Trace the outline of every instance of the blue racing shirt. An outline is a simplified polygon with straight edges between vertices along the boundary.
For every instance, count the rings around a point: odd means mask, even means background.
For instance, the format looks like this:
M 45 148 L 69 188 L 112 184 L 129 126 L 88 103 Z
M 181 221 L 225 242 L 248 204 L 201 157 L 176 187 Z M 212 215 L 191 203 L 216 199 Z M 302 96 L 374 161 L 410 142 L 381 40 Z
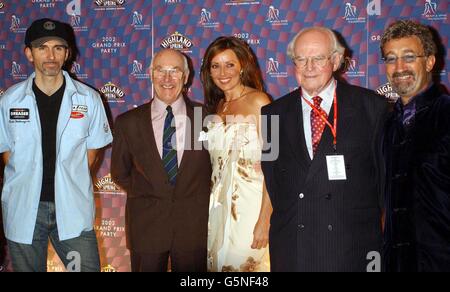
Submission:
M 85 85 L 72 79 L 67 72 L 63 72 L 66 82 L 66 87 L 62 102 L 57 125 L 57 149 L 55 175 L 55 195 L 56 217 L 59 237 L 61 241 L 78 237 L 82 232 L 92 230 L 95 217 L 95 208 L 93 192 L 93 186 L 90 174 L 87 150 L 103 148 L 112 142 L 112 135 L 101 98 L 97 92 Z M 3 212 L 3 221 L 6 238 L 11 241 L 31 245 L 36 222 L 43 176 L 43 162 L 40 119 L 35 96 L 32 89 L 33 80 L 36 74 L 32 74 L 27 80 L 15 85 L 6 91 L 0 99 L 0 153 L 10 152 L 9 163 L 5 166 L 4 181 L 1 199 Z

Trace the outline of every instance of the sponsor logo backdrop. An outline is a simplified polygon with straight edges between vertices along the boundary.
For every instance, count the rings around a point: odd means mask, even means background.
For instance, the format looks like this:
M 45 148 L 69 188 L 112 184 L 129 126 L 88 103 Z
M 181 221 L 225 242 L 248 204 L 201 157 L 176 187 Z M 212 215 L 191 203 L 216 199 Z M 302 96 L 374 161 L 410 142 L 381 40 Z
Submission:
M 449 1 L 439 0 L 350 0 L 345 1 L 329 0 L 320 1 L 304 0 L 261 0 L 257 1 L 235 0 L 216 1 L 212 0 L 155 0 L 151 1 L 131 0 L 94 1 L 82 0 L 0 0 L 0 95 L 10 86 L 25 79 L 34 70 L 23 55 L 23 41 L 26 29 L 35 19 L 46 17 L 55 18 L 70 24 L 74 30 L 80 55 L 70 71 L 80 79 L 102 93 L 113 117 L 149 101 L 151 94 L 151 86 L 147 69 L 154 52 L 164 47 L 172 47 L 183 51 L 191 57 L 196 72 L 190 95 L 192 99 L 203 101 L 199 72 L 203 54 L 210 43 L 220 35 L 233 35 L 247 41 L 256 53 L 270 95 L 277 98 L 296 88 L 291 61 L 286 57 L 286 50 L 289 40 L 302 28 L 317 25 L 327 26 L 339 33 L 349 50 L 346 69 L 342 76 L 350 83 L 376 90 L 392 99 L 396 99 L 387 83 L 379 49 L 379 43 L 383 30 L 396 19 L 413 19 L 429 25 L 439 32 L 444 55 L 448 50 L 450 30 L 448 24 Z M 108 150 L 95 182 L 97 209 L 97 218 L 95 227 L 99 240 L 103 271 L 130 271 L 129 256 L 125 243 L 124 220 L 126 195 L 110 178 L 110 150 Z M 447 55 L 435 74 L 447 88 L 450 82 Z M 49 270 L 59 271 L 64 269 L 52 250 L 48 262 Z M 0 256 L 0 271 L 7 269 L 7 260 Z

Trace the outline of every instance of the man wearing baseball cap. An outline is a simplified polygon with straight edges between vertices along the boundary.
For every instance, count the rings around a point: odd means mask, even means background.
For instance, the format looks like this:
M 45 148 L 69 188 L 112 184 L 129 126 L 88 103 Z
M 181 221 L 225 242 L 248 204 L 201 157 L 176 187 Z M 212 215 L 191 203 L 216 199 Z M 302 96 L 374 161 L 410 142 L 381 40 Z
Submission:
M 87 86 L 74 80 L 62 69 L 70 54 L 69 42 L 71 34 L 66 24 L 50 19 L 41 19 L 32 23 L 25 35 L 25 55 L 34 67 L 34 73 L 25 81 L 12 86 L 0 99 L 0 149 L 5 163 L 4 184 L 1 198 L 5 231 L 14 271 L 47 271 L 47 248 L 49 239 L 68 271 L 100 271 L 100 263 L 96 236 L 93 228 L 95 209 L 90 169 L 96 159 L 98 150 L 112 143 L 112 137 L 102 101 L 98 93 Z

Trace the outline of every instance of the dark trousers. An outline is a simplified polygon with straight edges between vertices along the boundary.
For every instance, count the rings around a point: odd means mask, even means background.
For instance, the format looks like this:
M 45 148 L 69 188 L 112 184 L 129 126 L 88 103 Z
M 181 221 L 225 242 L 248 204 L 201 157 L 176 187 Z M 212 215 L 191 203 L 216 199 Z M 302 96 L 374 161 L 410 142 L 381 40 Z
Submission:
M 131 266 L 132 272 L 167 272 L 168 270 L 169 257 L 171 266 L 170 269 L 173 272 L 206 272 L 207 268 L 207 263 L 206 250 L 202 251 L 186 252 L 174 251 L 170 251 L 159 253 L 142 253 L 131 251 Z

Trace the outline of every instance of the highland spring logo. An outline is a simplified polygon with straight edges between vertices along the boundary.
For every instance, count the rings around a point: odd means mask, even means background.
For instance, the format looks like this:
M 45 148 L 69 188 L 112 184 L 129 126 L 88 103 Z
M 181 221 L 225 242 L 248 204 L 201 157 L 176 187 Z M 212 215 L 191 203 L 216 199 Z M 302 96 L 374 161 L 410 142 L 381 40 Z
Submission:
M 384 96 L 389 102 L 390 103 L 394 103 L 400 98 L 399 96 L 393 89 L 389 82 L 387 83 L 382 85 L 377 88 L 376 91 L 378 94 Z
M 212 15 L 212 13 L 205 8 L 204 7 L 201 11 L 200 22 L 199 20 L 199 25 L 205 28 L 216 28 L 220 25 L 219 24 L 218 22 L 213 22 Z
M 96 0 L 94 3 L 98 6 L 93 10 L 123 10 L 126 8 L 124 7 L 123 7 L 125 3 L 125 0 Z
M 192 50 L 190 50 L 193 46 L 193 44 L 191 40 L 178 32 L 175 32 L 175 33 L 165 38 L 161 43 L 161 47 L 165 49 L 169 48 L 171 49 L 175 49 L 181 51 L 185 53 L 192 53 Z
M 119 186 L 115 183 L 114 182 L 111 177 L 111 174 L 109 174 L 104 177 L 99 179 L 98 180 L 95 185 L 96 189 L 96 192 L 112 194 L 121 194 L 123 193 Z
M 266 22 L 268 22 L 272 24 L 273 26 L 288 25 L 288 21 L 280 18 L 280 13 L 279 9 L 275 8 L 274 6 L 270 6 L 267 15 Z
M 0 2 L 0 14 L 3 14 L 5 12 L 1 10 L 5 7 L 5 6 L 3 2 Z
M 447 19 L 447 15 L 445 14 L 439 14 L 438 11 L 438 6 L 437 2 L 433 2 L 432 0 L 426 0 L 424 6 L 424 10 L 421 16 L 428 20 L 433 21 L 444 21 Z
M 107 99 L 108 102 L 113 103 L 125 103 L 125 98 L 124 100 L 125 95 L 124 91 L 118 86 L 112 83 L 113 82 L 109 82 L 103 86 L 100 90 L 100 92 L 104 94 L 104 95 Z

